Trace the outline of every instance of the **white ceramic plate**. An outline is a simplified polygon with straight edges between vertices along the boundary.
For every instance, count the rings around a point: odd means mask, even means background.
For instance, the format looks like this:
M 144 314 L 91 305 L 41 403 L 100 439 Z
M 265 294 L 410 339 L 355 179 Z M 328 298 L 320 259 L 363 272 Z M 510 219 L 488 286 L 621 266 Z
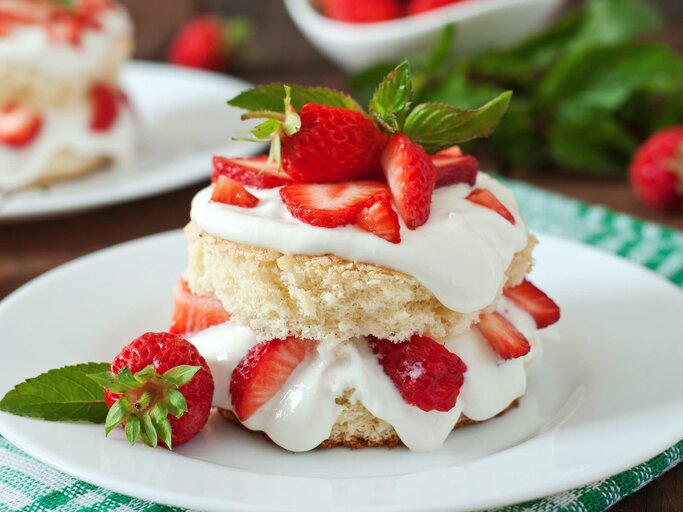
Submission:
M 683 373 L 679 370 L 683 354 L 683 292 L 652 273 L 623 260 L 576 243 L 543 236 L 538 251 L 534 280 L 563 306 L 563 318 L 555 332 L 547 332 L 545 358 L 531 376 L 529 389 L 519 408 L 493 421 L 454 432 L 443 448 L 432 453 L 411 453 L 404 449 L 329 450 L 292 454 L 215 416 L 204 431 L 190 443 L 173 452 L 129 446 L 119 430 L 106 440 L 101 426 L 52 423 L 0 414 L 0 432 L 16 445 L 49 464 L 80 479 L 136 497 L 200 510 L 303 511 L 456 511 L 487 508 L 548 495 L 611 475 L 656 455 L 683 437 Z M 171 288 L 185 265 L 185 242 L 178 231 L 124 244 L 70 263 L 39 278 L 13 294 L 0 305 L 0 352 L 3 356 L 0 394 L 28 376 L 69 363 L 111 360 L 124 344 L 144 331 L 165 329 L 171 313 Z
M 130 98 L 138 117 L 140 128 L 138 135 L 139 152 L 132 168 L 112 167 L 85 177 L 42 188 L 36 188 L 18 192 L 0 198 L 0 222 L 50 216 L 132 200 L 173 190 L 209 178 L 211 170 L 211 156 L 216 153 L 232 156 L 254 154 L 261 150 L 261 146 L 253 143 L 232 141 L 233 137 L 246 126 L 239 120 L 240 112 L 226 104 L 227 100 L 250 86 L 247 82 L 227 76 L 157 63 L 134 62 L 125 67 L 122 77 L 122 85 Z

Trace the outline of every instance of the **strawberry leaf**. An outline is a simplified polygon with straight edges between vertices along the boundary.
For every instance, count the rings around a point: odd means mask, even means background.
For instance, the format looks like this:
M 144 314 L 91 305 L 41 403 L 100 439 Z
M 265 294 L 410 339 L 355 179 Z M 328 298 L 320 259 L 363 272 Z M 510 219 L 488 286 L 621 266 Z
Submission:
M 128 400 L 124 397 L 116 401 L 109 410 L 109 411 L 106 417 L 105 426 L 105 435 L 108 436 L 111 431 L 123 422 L 126 418 L 128 406 Z
M 86 363 L 52 370 L 35 377 L 28 379 L 7 393 L 0 402 L 0 410 L 14 415 L 45 419 L 51 421 L 82 421 L 103 424 L 107 416 L 108 410 L 104 400 L 104 395 L 101 385 L 89 378 L 89 374 L 106 372 L 109 368 L 109 363 Z
M 415 142 L 421 144 L 428 153 L 435 153 L 453 145 L 489 135 L 493 131 L 508 108 L 512 93 L 508 91 L 503 93 L 477 110 L 465 110 L 443 104 L 424 103 L 416 106 L 406 118 L 403 133 Z
M 201 368 L 201 366 L 180 365 L 169 370 L 163 374 L 162 379 L 178 387 L 180 387 L 189 382 Z
M 282 112 L 286 94 L 284 84 L 280 83 L 268 84 L 270 85 L 259 86 L 245 91 L 228 101 L 229 105 L 250 111 L 265 111 Z M 291 85 L 291 103 L 295 110 L 300 110 L 306 103 L 313 103 L 354 110 L 363 111 L 362 107 L 348 95 L 336 90 L 319 87 L 310 87 Z
M 134 446 L 140 435 L 141 429 L 141 423 L 139 418 L 135 416 L 131 416 L 126 423 L 125 430 L 125 434 L 127 439 L 132 446 Z
M 404 61 L 385 77 L 375 91 L 369 105 L 369 111 L 373 119 L 389 133 L 394 133 L 402 130 L 404 121 L 412 100 L 412 86 L 409 63 Z

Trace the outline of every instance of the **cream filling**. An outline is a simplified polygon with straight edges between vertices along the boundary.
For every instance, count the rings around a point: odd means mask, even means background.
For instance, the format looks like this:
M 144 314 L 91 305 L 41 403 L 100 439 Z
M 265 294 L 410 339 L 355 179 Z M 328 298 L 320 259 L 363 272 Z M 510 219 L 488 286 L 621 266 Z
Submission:
M 335 347 L 319 344 L 317 353 L 304 360 L 274 397 L 243 424 L 251 430 L 263 431 L 278 445 L 292 451 L 305 451 L 313 449 L 330 436 L 334 424 L 342 408 L 334 401 L 348 389 L 355 389 L 353 399 L 359 401 L 374 415 L 391 424 L 404 444 L 413 451 L 426 451 L 435 449 L 442 445 L 462 414 L 474 420 L 486 420 L 505 410 L 511 402 L 525 393 L 528 369 L 541 355 L 541 346 L 534 321 L 529 315 L 502 298 L 497 308 L 529 339 L 532 349 L 525 357 L 507 361 L 501 360 L 476 328 L 445 340 L 445 347 L 462 358 L 468 368 L 457 402 L 451 410 L 444 412 L 432 411 L 426 412 L 405 402 L 391 380 L 387 377 L 364 338 L 353 340 Z M 190 337 L 211 368 L 215 383 L 213 406 L 231 410 L 230 381 L 233 370 L 257 342 L 255 332 L 230 320 Z

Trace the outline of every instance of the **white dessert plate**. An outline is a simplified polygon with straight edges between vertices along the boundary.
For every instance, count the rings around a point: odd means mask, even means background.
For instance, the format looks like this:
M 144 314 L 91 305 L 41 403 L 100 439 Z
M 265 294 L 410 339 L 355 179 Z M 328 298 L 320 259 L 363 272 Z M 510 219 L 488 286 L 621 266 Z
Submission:
M 245 125 L 240 120 L 240 111 L 225 104 L 227 100 L 250 86 L 247 82 L 228 76 L 158 63 L 132 62 L 125 67 L 122 76 L 122 86 L 129 96 L 139 122 L 138 153 L 133 164 L 128 167 L 114 166 L 85 177 L 60 183 L 47 187 L 33 188 L 0 196 L 0 222 L 53 216 L 132 200 L 173 190 L 209 178 L 211 170 L 211 156 L 216 153 L 232 156 L 254 154 L 263 148 L 258 144 L 231 140 Z
M 276 511 L 457 511 L 488 508 L 544 496 L 611 476 L 659 453 L 683 437 L 683 372 L 679 371 L 683 353 L 683 292 L 663 279 L 627 261 L 574 242 L 542 236 L 533 279 L 563 306 L 563 319 L 545 337 L 545 357 L 531 375 L 528 391 L 519 408 L 491 421 L 453 432 L 443 448 L 431 453 L 412 453 L 404 449 L 326 450 L 294 454 L 280 449 L 257 434 L 250 434 L 215 415 L 196 439 L 174 451 L 129 446 L 118 429 L 107 441 L 102 426 L 43 422 L 0 413 L 0 433 L 15 445 L 47 463 L 82 480 L 132 496 L 197 510 Z M 29 283 L 0 304 L 0 350 L 4 362 L 0 376 L 0 394 L 26 378 L 67 363 L 110 360 L 124 344 L 146 330 L 164 330 L 171 314 L 171 289 L 185 265 L 185 243 L 179 231 L 130 242 L 69 263 Z

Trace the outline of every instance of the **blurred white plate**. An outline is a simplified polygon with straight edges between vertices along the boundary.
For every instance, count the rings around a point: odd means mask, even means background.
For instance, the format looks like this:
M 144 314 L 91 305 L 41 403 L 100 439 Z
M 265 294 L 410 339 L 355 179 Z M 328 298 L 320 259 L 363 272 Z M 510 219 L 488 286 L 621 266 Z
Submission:
M 290 16 L 303 34 L 325 55 L 345 70 L 354 71 L 378 62 L 395 61 L 432 48 L 440 31 L 446 24 L 455 23 L 457 27 L 455 46 L 459 55 L 467 55 L 487 49 L 505 46 L 517 41 L 542 27 L 557 10 L 564 4 L 566 0 L 467 0 L 418 15 L 380 23 L 362 24 L 351 24 L 328 19 L 312 7 L 311 0 L 284 0 Z
M 49 464 L 80 479 L 129 495 L 196 510 L 225 511 L 456 511 L 484 509 L 541 497 L 608 477 L 656 455 L 683 437 L 683 342 L 683 292 L 651 272 L 619 258 L 573 242 L 542 235 L 533 279 L 562 305 L 561 339 L 547 331 L 544 358 L 530 376 L 529 388 L 519 407 L 499 418 L 454 432 L 442 448 L 431 453 L 412 453 L 404 449 L 326 450 L 293 454 L 214 415 L 198 438 L 172 452 L 128 445 L 119 429 L 106 440 L 102 426 L 44 422 L 0 413 L 0 433 L 17 446 Z M 0 396 L 25 378 L 68 363 L 111 360 L 121 347 L 144 331 L 166 329 L 171 315 L 171 289 L 186 265 L 186 244 L 180 232 L 171 232 L 124 244 L 69 263 L 29 283 L 0 304 L 0 351 L 4 362 L 0 376 Z
M 125 67 L 122 77 L 122 86 L 129 96 L 139 119 L 139 153 L 132 168 L 111 167 L 85 177 L 45 187 L 29 189 L 0 197 L 0 222 L 52 216 L 128 201 L 173 190 L 209 178 L 211 170 L 211 156 L 216 153 L 232 156 L 253 154 L 261 150 L 261 146 L 253 143 L 233 141 L 233 137 L 246 126 L 239 120 L 240 112 L 226 104 L 227 100 L 250 86 L 247 82 L 232 77 L 163 64 L 134 62 Z

